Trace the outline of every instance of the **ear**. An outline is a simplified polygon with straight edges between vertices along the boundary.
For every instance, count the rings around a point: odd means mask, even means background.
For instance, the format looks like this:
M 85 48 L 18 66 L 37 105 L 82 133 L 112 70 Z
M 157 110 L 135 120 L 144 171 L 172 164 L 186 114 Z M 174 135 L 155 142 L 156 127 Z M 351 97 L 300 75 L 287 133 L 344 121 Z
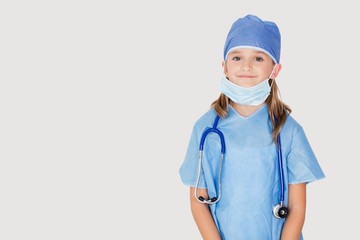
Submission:
M 225 61 L 222 62 L 223 72 L 226 77 L 228 73 L 228 72 L 227 68 L 226 63 Z
M 280 64 L 276 64 L 274 68 L 273 74 L 272 74 L 271 78 L 274 79 L 277 77 L 282 68 L 282 65 Z

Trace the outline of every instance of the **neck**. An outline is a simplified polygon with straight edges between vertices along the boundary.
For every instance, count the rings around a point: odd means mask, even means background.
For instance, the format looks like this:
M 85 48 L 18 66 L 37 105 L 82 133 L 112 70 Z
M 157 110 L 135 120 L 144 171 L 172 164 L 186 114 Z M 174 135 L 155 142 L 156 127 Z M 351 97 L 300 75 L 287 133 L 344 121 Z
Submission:
M 266 103 L 263 103 L 259 105 L 255 106 L 245 105 L 240 105 L 231 101 L 231 105 L 241 116 L 246 117 L 250 116 L 252 114 L 264 105 Z

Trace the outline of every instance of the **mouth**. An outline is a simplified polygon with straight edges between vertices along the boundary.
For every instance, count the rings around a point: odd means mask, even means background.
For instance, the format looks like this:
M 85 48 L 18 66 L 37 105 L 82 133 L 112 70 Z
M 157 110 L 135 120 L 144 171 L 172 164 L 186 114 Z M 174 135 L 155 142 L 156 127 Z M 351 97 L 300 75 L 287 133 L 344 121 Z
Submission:
M 239 78 L 255 78 L 255 76 L 249 75 L 240 75 Z

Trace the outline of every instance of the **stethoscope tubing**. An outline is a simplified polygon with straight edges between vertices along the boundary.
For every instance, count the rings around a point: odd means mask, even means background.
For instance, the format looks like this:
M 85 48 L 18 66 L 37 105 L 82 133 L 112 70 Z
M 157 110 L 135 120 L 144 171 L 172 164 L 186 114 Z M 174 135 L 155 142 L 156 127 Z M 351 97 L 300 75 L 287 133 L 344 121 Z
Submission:
M 195 197 L 199 202 L 209 204 L 209 205 L 217 203 L 221 197 L 221 177 L 224 158 L 225 152 L 225 141 L 223 133 L 216 127 L 219 121 L 220 117 L 217 115 L 214 122 L 212 128 L 209 128 L 204 131 L 201 137 L 199 146 L 198 167 L 198 172 L 195 189 L 194 193 Z M 204 144 L 206 138 L 209 133 L 215 133 L 219 136 L 221 144 L 221 148 L 220 163 L 218 175 L 218 192 L 217 197 L 209 198 L 211 199 L 206 199 L 202 196 L 198 196 L 197 192 L 201 174 L 202 166 L 202 161 Z M 283 166 L 282 157 L 281 145 L 280 134 L 278 134 L 277 139 L 277 155 L 280 179 L 280 189 L 281 187 L 280 196 L 280 203 L 273 207 L 273 211 L 275 218 L 283 218 L 287 216 L 289 210 L 285 206 L 284 202 L 285 198 L 285 186 Z M 277 120 L 275 117 L 275 121 L 277 124 Z
M 219 136 L 221 143 L 221 154 L 225 155 L 225 142 L 223 133 L 219 130 L 217 129 L 217 125 L 219 121 L 220 117 L 217 115 L 212 128 L 209 128 L 204 131 L 201 138 L 199 147 L 199 151 L 203 152 L 203 149 L 205 141 L 206 138 L 209 133 L 213 132 L 219 135 Z
M 280 177 L 281 192 L 280 197 L 280 205 L 284 206 L 284 198 L 285 198 L 284 194 L 285 190 L 284 175 L 283 166 L 282 157 L 281 142 L 280 137 L 280 133 L 277 138 L 277 149 L 278 161 Z
M 225 152 L 225 141 L 223 133 L 219 130 L 217 129 L 217 125 L 219 121 L 220 117 L 217 115 L 216 117 L 212 128 L 209 128 L 204 131 L 201 138 L 199 147 L 198 172 L 195 190 L 194 194 L 196 199 L 200 202 L 203 203 L 212 204 L 216 203 L 220 200 L 221 196 L 221 179 L 222 169 Z M 215 133 L 219 136 L 221 144 L 221 148 L 220 163 L 218 174 L 218 195 L 216 199 L 212 198 L 207 200 L 202 197 L 199 197 L 197 193 L 198 186 L 200 179 L 201 172 L 202 166 L 202 159 L 203 151 L 205 140 L 207 136 L 210 133 Z

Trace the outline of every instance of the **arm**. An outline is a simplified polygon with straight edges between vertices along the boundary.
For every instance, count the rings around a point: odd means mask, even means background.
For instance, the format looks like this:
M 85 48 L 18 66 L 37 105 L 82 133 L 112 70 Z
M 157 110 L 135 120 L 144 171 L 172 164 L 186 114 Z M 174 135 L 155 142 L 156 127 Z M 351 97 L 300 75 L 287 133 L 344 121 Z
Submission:
M 195 190 L 196 189 L 191 187 L 190 190 L 190 201 L 192 214 L 195 221 L 202 237 L 205 240 L 221 240 L 221 238 L 215 223 L 212 217 L 211 212 L 208 205 L 203 203 L 198 202 L 194 195 Z M 205 198 L 209 197 L 208 196 L 207 191 L 206 189 L 198 189 L 197 191 L 199 196 L 203 196 Z
M 281 240 L 299 240 L 305 219 L 306 203 L 306 186 L 305 182 L 300 184 L 289 184 L 289 204 L 288 206 L 289 210 L 289 214 L 286 220 L 282 231 Z

